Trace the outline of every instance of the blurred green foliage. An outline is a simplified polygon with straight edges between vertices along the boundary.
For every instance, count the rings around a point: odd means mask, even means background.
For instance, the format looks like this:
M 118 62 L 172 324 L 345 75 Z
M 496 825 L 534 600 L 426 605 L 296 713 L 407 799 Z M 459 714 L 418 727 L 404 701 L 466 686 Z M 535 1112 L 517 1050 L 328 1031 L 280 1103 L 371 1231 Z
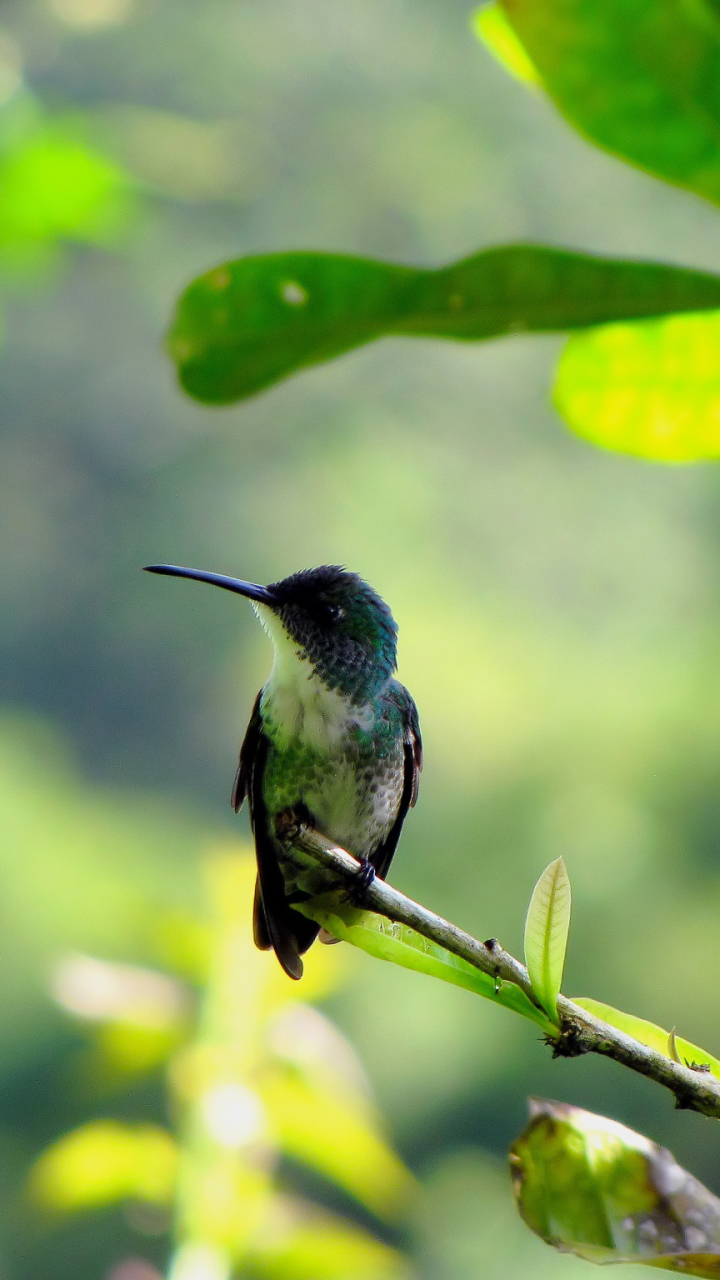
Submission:
M 98 1025 L 96 1052 L 46 995 L 50 972 L 68 950 L 197 978 L 208 944 L 196 921 L 200 889 L 195 864 L 211 839 L 230 832 L 227 796 L 243 726 L 270 659 L 262 635 L 236 601 L 158 591 L 138 566 L 165 558 L 269 581 L 312 563 L 346 562 L 386 596 L 400 624 L 401 675 L 419 702 L 427 753 L 422 792 L 392 870 L 397 886 L 476 933 L 519 951 L 523 908 L 544 865 L 562 853 L 575 893 L 565 989 L 590 991 L 718 1051 L 713 1021 L 720 962 L 720 723 L 717 475 L 714 468 L 665 470 L 589 448 L 556 427 L 544 397 L 559 340 L 515 337 L 479 347 L 392 340 L 346 356 L 237 409 L 204 410 L 176 392 L 161 353 L 161 336 L 179 289 L 212 263 L 292 245 L 429 265 L 465 257 L 482 244 L 543 241 L 618 257 L 665 259 L 718 270 L 716 210 L 593 149 L 560 120 L 543 94 L 514 83 L 469 35 L 467 5 L 275 0 L 136 1 L 104 20 L 100 0 L 2 3 L 2 66 L 29 85 L 50 120 L 78 121 L 82 145 L 120 168 L 144 193 L 112 247 L 69 248 L 62 272 L 35 277 L 44 290 L 7 292 L 0 445 L 0 666 L 6 711 L 0 743 L 0 1014 L 0 1273 L 4 1280 L 150 1280 L 164 1263 L 167 1220 L 135 1205 L 43 1219 L 22 1192 L 31 1163 L 60 1136 L 97 1121 L 169 1127 L 158 1063 L 172 1053 L 172 1031 Z M 525 1092 L 543 1092 L 609 1112 L 671 1147 L 681 1162 L 718 1190 L 720 1167 L 712 1125 L 670 1110 L 662 1093 L 603 1062 L 549 1063 L 533 1027 L 465 991 L 350 953 L 346 981 L 326 1006 L 357 1047 L 404 1160 L 424 1182 L 408 1244 L 423 1280 L 579 1276 L 587 1266 L 555 1255 L 517 1222 L 501 1157 L 522 1123 Z M 287 1165 L 288 1191 L 368 1228 L 367 1211 L 319 1175 Z M 320 1217 L 303 1236 L 311 1271 L 313 1243 L 333 1227 Z M 275 1275 L 283 1276 L 282 1236 L 274 1236 Z
M 160 1126 L 95 1119 L 66 1133 L 40 1154 L 29 1175 L 30 1200 L 52 1215 L 124 1204 L 171 1211 L 175 1247 L 169 1277 L 215 1280 L 237 1274 L 274 1276 L 280 1267 L 285 1280 L 395 1280 L 409 1273 L 401 1255 L 354 1224 L 287 1193 L 275 1172 L 281 1156 L 312 1169 L 347 1192 L 379 1220 L 394 1224 L 406 1217 L 415 1191 L 413 1179 L 386 1143 L 359 1063 L 339 1031 L 304 1000 L 324 995 L 337 984 L 338 958 L 317 947 L 301 990 L 254 947 L 251 921 L 255 874 L 254 856 L 231 848 L 216 851 L 206 861 L 211 913 L 196 924 L 205 933 L 207 953 L 195 976 L 200 985 L 196 999 L 175 975 L 75 955 L 60 964 L 54 983 L 57 1002 L 91 1025 L 124 1031 L 123 1069 L 136 1075 L 165 1066 L 176 1124 L 175 1136 Z M 96 1076 L 111 1081 L 118 1066 L 115 1040 L 104 1035 L 95 1037 Z M 166 919 L 165 937 L 174 937 L 176 954 L 194 955 L 186 947 L 188 920 Z M 165 1052 L 147 1060 L 147 1031 L 165 1032 L 174 1025 L 178 1035 L 164 1038 Z
M 0 272 L 6 288 L 40 280 L 57 262 L 63 242 L 111 246 L 125 230 L 132 217 L 132 184 L 121 166 L 90 143 L 79 116 L 51 117 L 27 92 L 0 109 Z
M 242 400 L 295 371 L 332 358 L 385 334 L 406 334 L 472 340 L 525 331 L 570 330 L 647 315 L 717 308 L 713 279 L 646 263 L 599 261 L 546 248 L 517 245 L 490 249 L 431 273 L 365 259 L 326 254 L 280 253 L 229 261 L 205 273 L 182 294 L 168 343 L 185 391 L 208 405 Z M 716 201 L 720 196 L 717 137 L 720 101 L 713 86 L 720 54 L 720 18 L 711 7 L 669 3 L 659 10 L 652 0 L 635 6 L 627 23 L 623 0 L 599 6 L 587 0 L 558 0 L 541 10 L 526 0 L 503 0 L 476 11 L 473 23 L 477 35 L 512 75 L 532 86 L 542 85 L 576 126 L 594 140 L 660 176 Z M 562 363 L 554 401 L 570 426 L 597 445 L 667 462 L 715 458 L 720 454 L 715 315 L 678 321 L 673 315 L 665 324 L 611 326 L 572 342 Z
M 720 17 L 714 4 L 686 5 L 675 0 L 661 7 L 649 0 L 629 7 L 620 0 L 611 0 L 599 6 L 584 0 L 557 0 L 541 8 L 524 0 L 501 0 L 501 5 L 491 4 L 476 19 L 476 33 L 512 73 L 528 80 L 527 63 L 536 69 L 536 78 L 573 125 L 593 141 L 658 176 L 718 203 L 720 199 L 720 152 L 718 146 L 720 43 Z M 570 342 L 560 365 L 554 401 L 568 424 L 593 443 L 661 461 L 687 461 L 719 456 L 716 315 L 642 325 L 615 325 Z

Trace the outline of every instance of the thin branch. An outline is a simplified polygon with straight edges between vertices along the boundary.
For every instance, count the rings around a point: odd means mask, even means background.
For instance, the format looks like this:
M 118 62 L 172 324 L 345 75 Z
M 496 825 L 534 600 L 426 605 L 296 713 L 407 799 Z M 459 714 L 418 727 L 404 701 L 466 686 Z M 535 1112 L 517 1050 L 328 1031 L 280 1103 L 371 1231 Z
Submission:
M 349 853 L 308 826 L 296 826 L 283 833 L 289 857 L 295 850 L 307 866 L 307 856 L 354 886 L 354 899 L 358 905 L 408 927 L 497 980 L 512 983 L 521 988 L 539 1009 L 525 966 L 503 949 L 495 939 L 483 943 L 404 895 L 377 877 L 365 889 L 358 886 L 361 864 Z M 606 1056 L 670 1089 L 678 1107 L 695 1110 L 705 1115 L 720 1118 L 720 1080 L 710 1073 L 698 1071 L 677 1062 L 595 1017 L 561 995 L 557 1001 L 561 1024 L 556 1037 L 549 1037 L 555 1056 L 577 1056 L 590 1052 Z M 311 902 L 305 906 L 311 912 Z

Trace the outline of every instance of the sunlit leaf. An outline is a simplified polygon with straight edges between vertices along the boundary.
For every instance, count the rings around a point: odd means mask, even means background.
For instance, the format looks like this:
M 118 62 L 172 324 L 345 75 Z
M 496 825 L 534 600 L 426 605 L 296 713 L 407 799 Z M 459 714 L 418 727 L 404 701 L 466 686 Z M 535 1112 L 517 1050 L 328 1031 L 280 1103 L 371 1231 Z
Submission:
M 278 1070 L 260 1084 L 260 1093 L 266 1107 L 271 1127 L 283 1152 L 319 1171 L 349 1191 L 381 1218 L 392 1221 L 399 1217 L 406 1207 L 414 1189 L 414 1180 L 383 1138 L 375 1113 L 363 1100 L 338 1097 L 327 1089 L 313 1087 L 308 1080 L 293 1072 Z
M 160 1205 L 170 1204 L 174 1193 L 177 1170 L 177 1148 L 171 1136 L 157 1126 L 121 1124 L 113 1121 L 97 1121 L 70 1132 L 43 1152 L 33 1167 L 30 1179 L 30 1191 L 36 1201 L 53 1210 L 71 1211 L 104 1205 L 130 1198 Z
M 715 1279 L 720 1276 L 720 1200 L 677 1164 L 670 1152 L 639 1134 L 611 1120 L 563 1103 L 536 1101 L 531 1104 L 531 1122 L 512 1146 L 510 1156 L 514 1189 L 520 1213 L 530 1228 L 550 1245 L 598 1263 L 640 1263 Z
M 536 85 L 540 83 L 538 72 L 516 34 L 500 4 L 494 1 L 476 9 L 472 17 L 473 28 L 478 38 L 496 59 L 511 75 L 527 84 Z
M 30 139 L 0 159 L 0 245 L 61 238 L 102 243 L 114 234 L 123 223 L 127 210 L 128 182 L 121 169 L 100 153 L 58 132 L 48 131 Z
M 641 323 L 609 325 L 571 338 L 560 361 L 554 395 L 555 405 L 574 431 L 599 446 L 659 461 L 687 461 L 720 457 L 720 312 L 680 315 Z
M 409 928 L 370 912 L 355 910 L 338 902 L 335 895 L 314 899 L 308 911 L 336 937 L 349 942 L 371 955 L 467 989 L 523 1015 L 538 1025 L 549 1035 L 557 1028 L 520 988 L 511 983 L 497 983 L 490 976 Z
M 623 1012 L 594 999 L 573 997 L 573 1002 L 608 1024 L 629 1035 L 644 1045 L 670 1057 L 670 1033 L 658 1026 L 646 1020 Z M 701 1048 L 675 1034 L 674 1043 L 679 1060 L 685 1065 L 692 1067 L 709 1068 L 712 1074 L 720 1078 L 720 1060 Z
M 116 1077 L 141 1075 L 152 1071 L 167 1061 L 183 1042 L 184 1036 L 181 1028 L 149 1028 L 120 1023 L 112 1023 L 98 1029 L 95 1039 L 96 1061 L 93 1065 L 105 1077 Z
M 408 1280 L 409 1268 L 402 1255 L 355 1226 L 286 1197 L 276 1197 L 276 1204 L 267 1229 L 250 1253 L 253 1273 L 271 1280 Z
M 251 395 L 302 368 L 326 361 L 382 336 L 403 335 L 477 341 L 511 333 L 561 331 L 617 320 L 720 307 L 720 277 L 659 264 L 607 259 L 540 246 L 515 245 L 489 249 L 438 270 L 425 270 L 341 255 L 302 252 L 248 257 L 218 267 L 193 282 L 181 297 L 169 337 L 169 352 L 176 362 L 182 386 L 191 395 L 206 403 L 229 403 Z
M 569 880 L 563 858 L 558 858 L 548 865 L 535 886 L 527 913 L 525 928 L 525 958 L 534 993 L 552 1020 L 557 1021 L 557 1000 L 561 987 L 569 932 L 571 909 L 571 893 Z
M 591 140 L 655 174 L 720 202 L 720 21 L 710 5 L 673 0 L 660 4 L 655 0 L 602 0 L 502 0 L 503 7 L 544 85 L 566 117 Z

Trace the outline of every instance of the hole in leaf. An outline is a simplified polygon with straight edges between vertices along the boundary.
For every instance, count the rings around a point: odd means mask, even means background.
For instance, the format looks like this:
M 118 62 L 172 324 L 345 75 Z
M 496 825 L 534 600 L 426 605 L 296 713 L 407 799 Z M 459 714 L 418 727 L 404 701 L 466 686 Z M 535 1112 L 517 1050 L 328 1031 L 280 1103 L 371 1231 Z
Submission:
M 291 306 L 302 306 L 308 301 L 308 292 L 296 281 L 286 281 L 281 284 L 281 296 L 284 302 Z

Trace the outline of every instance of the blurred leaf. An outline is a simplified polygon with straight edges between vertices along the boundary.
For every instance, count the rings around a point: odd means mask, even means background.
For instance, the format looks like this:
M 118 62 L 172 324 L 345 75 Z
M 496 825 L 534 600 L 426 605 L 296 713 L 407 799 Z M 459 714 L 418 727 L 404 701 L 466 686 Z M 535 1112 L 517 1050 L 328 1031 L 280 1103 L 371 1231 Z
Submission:
M 166 975 L 144 967 L 119 964 L 75 952 L 65 957 L 56 965 L 52 978 L 52 994 L 61 1007 L 78 1017 L 101 1022 L 115 1022 L 144 1028 L 165 1029 L 181 1026 L 187 1022 L 190 1011 L 189 993 L 180 983 Z
M 535 995 L 553 1021 L 557 1021 L 557 1000 L 561 987 L 569 933 L 571 910 L 571 893 L 569 880 L 564 862 L 561 856 L 548 865 L 535 886 L 527 913 L 524 939 L 526 964 Z
M 511 1147 L 510 1157 L 515 1195 L 520 1212 L 530 1229 L 554 1247 L 598 1263 L 643 1263 L 688 1274 L 717 1278 L 720 1274 L 720 1200 L 677 1164 L 670 1152 L 622 1125 L 567 1104 L 533 1100 L 530 1125 Z
M 472 16 L 472 26 L 478 38 L 502 66 L 513 76 L 526 84 L 537 85 L 541 83 L 538 73 L 499 3 L 494 1 L 475 10 Z
M 715 201 L 720 201 L 720 20 L 710 4 L 670 0 L 658 5 L 657 0 L 603 0 L 602 4 L 586 0 L 501 0 L 503 7 L 543 83 L 561 111 L 580 131 L 598 144 L 653 173 Z
M 341 1098 L 324 1088 L 315 1087 L 306 1079 L 290 1071 L 276 1071 L 262 1082 L 259 1091 L 266 1107 L 271 1127 L 283 1152 L 321 1172 L 350 1192 L 381 1219 L 394 1221 L 402 1214 L 414 1189 L 414 1180 L 381 1135 L 378 1120 L 372 1108 L 362 1099 Z
M 57 130 L 47 130 L 19 145 L 0 159 L 0 244 L 8 245 L 59 238 L 102 243 L 113 236 L 122 224 L 127 211 L 128 181 L 120 168 L 101 154 Z
M 112 1023 L 98 1029 L 95 1041 L 99 1062 L 95 1066 L 94 1075 L 99 1065 L 102 1076 L 110 1076 L 116 1079 L 125 1076 L 141 1075 L 153 1071 L 167 1061 L 180 1046 L 184 1037 L 184 1029 L 180 1027 L 143 1027 L 120 1023 Z
M 608 325 L 570 339 L 560 360 L 554 394 L 555 405 L 574 431 L 598 446 L 659 461 L 688 461 L 720 457 L 720 312 L 669 317 L 644 323 Z
M 557 1027 L 530 1000 L 520 988 L 510 983 L 500 983 L 497 988 L 494 980 L 488 975 L 407 927 L 390 921 L 384 917 L 341 905 L 334 895 L 313 899 L 311 914 L 336 937 L 349 942 L 371 955 L 467 989 L 523 1015 L 538 1025 L 548 1034 L 553 1034 Z
M 326 1089 L 344 1099 L 350 1099 L 355 1106 L 367 1107 L 371 1094 L 369 1081 L 357 1054 L 351 1044 L 330 1019 L 315 1008 L 300 1002 L 294 1002 L 278 1011 L 267 1023 L 266 1034 L 267 1045 L 274 1059 L 309 1081 L 315 1087 Z
M 629 1035 L 643 1044 L 670 1057 L 669 1047 L 670 1033 L 658 1026 L 644 1019 L 625 1013 L 594 999 L 573 997 L 573 1002 L 608 1024 Z M 720 1061 L 703 1049 L 676 1035 L 674 1041 L 680 1061 L 690 1067 L 701 1066 L 708 1067 L 713 1074 L 720 1078 Z
M 127 1199 L 135 1199 L 159 1205 L 171 1203 L 174 1194 L 177 1170 L 177 1148 L 171 1136 L 164 1130 L 152 1125 L 129 1125 L 111 1121 L 96 1121 L 70 1132 L 43 1152 L 33 1167 L 30 1178 L 30 1191 L 34 1199 L 47 1208 L 67 1212 L 96 1207 Z
M 397 1251 L 375 1239 L 357 1227 L 303 1204 L 277 1196 L 268 1229 L 251 1253 L 253 1271 L 270 1280 L 406 1280 L 409 1274 L 408 1264 Z
M 168 339 L 170 354 L 177 364 L 182 387 L 192 396 L 207 403 L 229 403 L 251 395 L 299 369 L 322 362 L 382 336 L 400 335 L 475 340 L 522 332 L 542 332 L 579 328 L 614 320 L 720 307 L 720 278 L 705 273 L 653 263 L 606 259 L 539 246 L 517 245 L 489 249 L 441 269 L 427 270 L 341 255 L 299 252 L 246 257 L 215 268 L 192 283 L 181 297 Z

